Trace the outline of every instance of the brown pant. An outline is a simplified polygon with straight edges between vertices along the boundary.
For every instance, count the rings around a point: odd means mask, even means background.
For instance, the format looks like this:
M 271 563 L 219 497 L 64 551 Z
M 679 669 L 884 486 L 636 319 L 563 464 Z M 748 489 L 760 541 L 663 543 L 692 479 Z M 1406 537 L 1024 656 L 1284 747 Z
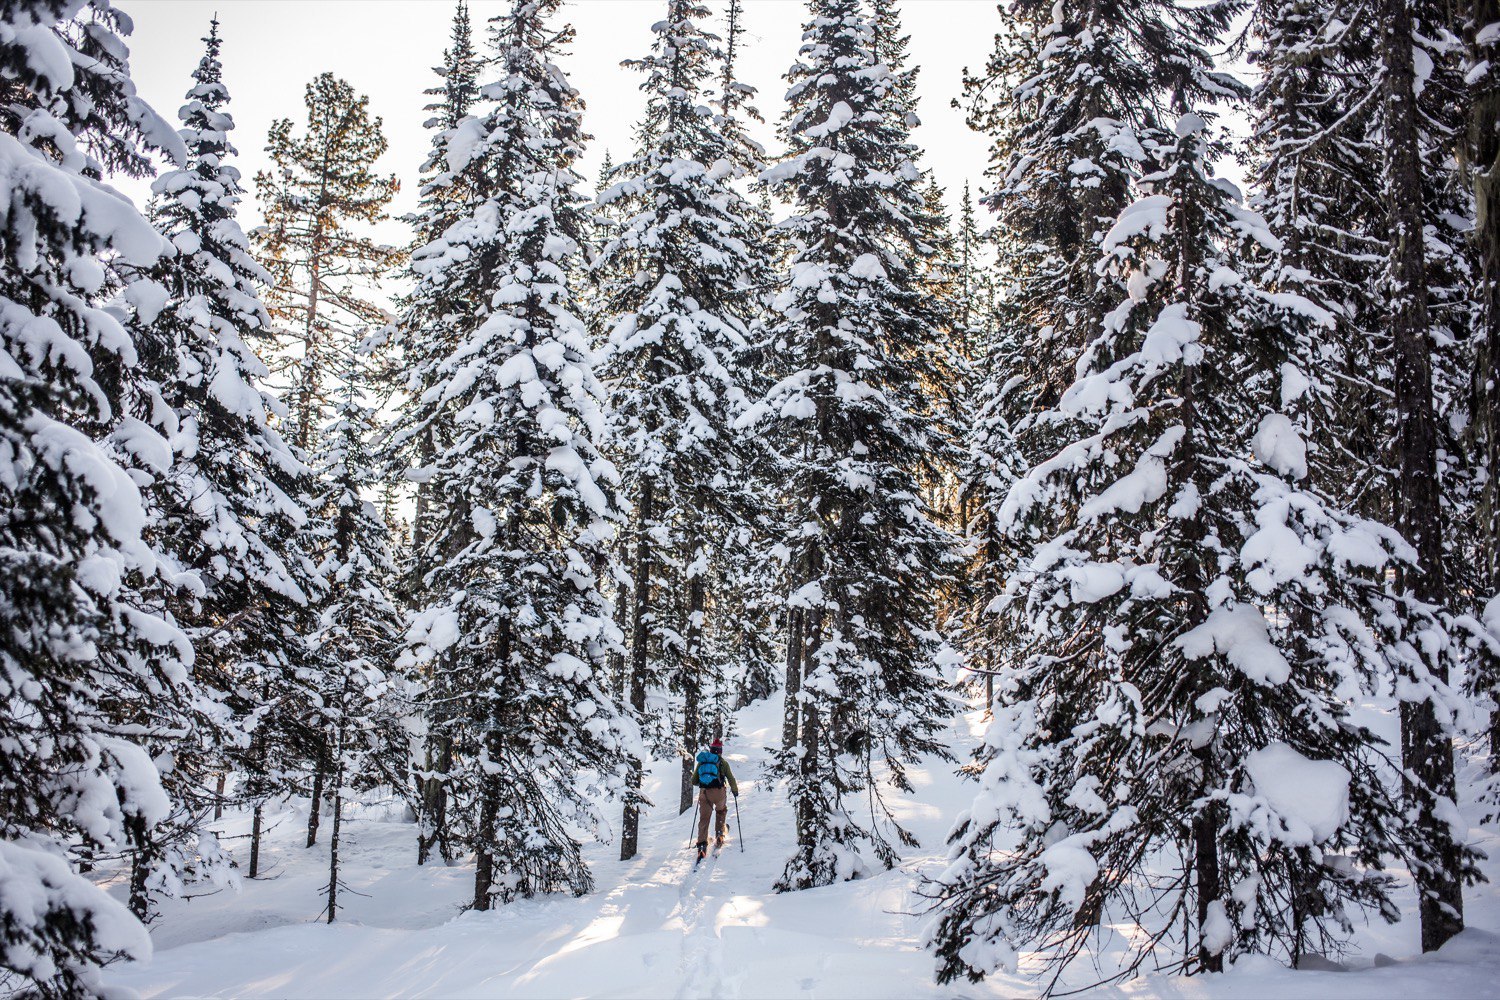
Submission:
M 697 840 L 701 844 L 707 841 L 710 818 L 710 812 L 714 813 L 716 818 L 715 831 L 716 838 L 722 838 L 725 834 L 728 808 L 726 787 L 712 788 L 700 788 L 698 803 L 699 815 L 698 821 Z

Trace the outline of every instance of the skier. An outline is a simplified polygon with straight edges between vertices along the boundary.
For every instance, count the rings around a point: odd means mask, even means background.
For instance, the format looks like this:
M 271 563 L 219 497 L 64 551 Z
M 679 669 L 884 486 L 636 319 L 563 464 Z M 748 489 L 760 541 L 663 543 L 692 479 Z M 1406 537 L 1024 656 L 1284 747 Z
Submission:
M 697 856 L 700 861 L 707 853 L 710 812 L 715 813 L 715 847 L 721 847 L 725 841 L 728 809 L 726 790 L 738 798 L 737 784 L 727 761 L 722 756 L 723 743 L 716 737 L 706 750 L 699 752 L 696 757 L 695 782 L 699 786 L 697 844 Z

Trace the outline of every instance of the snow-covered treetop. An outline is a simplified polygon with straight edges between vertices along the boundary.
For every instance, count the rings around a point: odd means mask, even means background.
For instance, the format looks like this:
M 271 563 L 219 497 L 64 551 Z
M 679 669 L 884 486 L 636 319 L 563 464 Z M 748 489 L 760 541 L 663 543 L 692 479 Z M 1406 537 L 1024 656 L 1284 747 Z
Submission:
M 746 121 L 763 122 L 763 118 L 752 102 L 758 92 L 756 88 L 740 80 L 736 74 L 736 67 L 745 30 L 743 22 L 743 0 L 729 0 L 724 41 L 725 48 L 720 78 L 720 93 L 716 102 L 718 128 L 742 168 L 753 173 L 762 168 L 765 158 L 765 148 L 746 133 Z
M 153 217 L 180 254 L 196 258 L 193 268 L 216 297 L 213 308 L 194 318 L 220 333 L 237 336 L 266 332 L 271 322 L 255 286 L 269 283 L 270 275 L 252 255 L 248 239 L 236 220 L 243 193 L 240 171 L 226 161 L 237 153 L 228 136 L 235 126 L 231 116 L 224 108 L 230 98 L 223 84 L 218 23 L 215 19 L 205 40 L 206 52 L 192 75 L 195 80 L 179 113 L 183 126 L 178 133 L 187 152 L 183 167 L 162 173 L 153 184 Z M 251 373 L 263 378 L 258 363 L 250 364 Z
M 703 144 L 703 137 L 712 131 L 712 114 L 707 101 L 707 84 L 724 58 L 717 36 L 701 28 L 699 23 L 709 16 L 708 8 L 695 0 L 667 0 L 667 18 L 652 24 L 653 43 L 651 54 L 643 58 L 625 60 L 621 65 L 642 72 L 645 77 L 639 88 L 649 96 L 646 111 L 637 131 L 641 149 L 659 148 L 669 155 L 685 150 L 694 151 Z
M 432 132 L 430 153 L 421 168 L 423 177 L 418 212 L 409 220 L 417 230 L 418 241 L 425 243 L 437 238 L 456 219 L 454 205 L 462 193 L 453 189 L 455 174 L 449 167 L 449 145 L 461 123 L 467 118 L 479 94 L 479 77 L 485 60 L 474 49 L 468 3 L 460 0 L 455 9 L 449 48 L 445 50 L 443 64 L 433 69 L 442 82 L 424 92 L 435 99 L 423 108 L 432 114 L 423 124 Z
M 223 83 L 217 20 L 213 22 L 180 115 L 187 158 L 181 167 L 163 172 L 153 184 L 152 220 L 177 252 L 151 274 L 167 288 L 165 305 L 129 289 L 142 337 L 159 340 L 172 356 L 148 367 L 173 415 L 168 427 L 179 457 L 167 481 L 176 494 L 175 507 L 163 514 L 172 530 L 200 539 L 211 569 L 209 587 L 215 601 L 244 601 L 244 586 L 261 587 L 300 604 L 306 600 L 306 582 L 280 551 L 290 531 L 306 522 L 304 490 L 311 472 L 283 439 L 275 424 L 287 415 L 284 405 L 262 386 L 270 372 L 250 344 L 269 335 L 270 321 L 258 289 L 271 278 L 254 257 L 237 217 L 243 194 L 240 172 L 227 161 L 236 153 L 229 137 L 235 125 L 226 108 L 230 97 Z
M 417 394 L 418 416 L 407 436 L 437 419 L 444 407 L 458 407 L 458 424 L 479 437 L 510 434 L 518 448 L 547 447 L 517 467 L 505 488 L 525 492 L 533 458 L 593 517 L 595 532 L 608 533 L 605 522 L 615 514 L 604 482 L 614 474 L 592 444 L 604 431 L 599 388 L 592 373 L 593 356 L 583 324 L 573 313 L 569 274 L 581 250 L 583 220 L 573 167 L 581 151 L 581 100 L 554 59 L 573 34 L 571 27 L 551 28 L 548 23 L 560 0 L 521 0 L 490 22 L 500 79 L 481 86 L 479 98 L 491 107 L 459 124 L 448 148 L 448 168 L 468 190 L 467 214 L 412 257 L 420 295 L 432 301 L 464 302 L 483 289 L 484 300 L 475 302 L 470 321 L 448 335 L 458 337 L 427 370 L 413 373 L 410 389 Z M 456 450 L 446 460 L 462 466 L 467 460 Z
M 797 60 L 787 73 L 789 111 L 781 128 L 789 150 L 783 160 L 763 173 L 762 178 L 807 210 L 781 225 L 795 235 L 828 224 L 848 236 L 822 251 L 846 274 L 873 274 L 872 269 L 903 269 L 899 245 L 914 246 L 928 228 L 920 217 L 925 206 L 915 187 L 921 178 L 916 147 L 910 142 L 911 121 L 901 95 L 901 79 L 877 56 L 875 27 L 855 0 L 815 0 Z M 858 193 L 851 197 L 835 197 L 836 207 L 828 205 L 830 193 Z M 882 248 L 877 257 L 861 260 L 875 247 Z
M 1128 200 L 1134 180 L 1148 167 L 1145 145 L 1166 131 L 1165 122 L 1182 106 L 1209 107 L 1216 101 L 1243 97 L 1247 88 L 1216 68 L 1210 53 L 1239 4 L 1231 3 L 1185 5 L 1168 0 L 1113 0 L 1079 5 L 1040 0 L 1015 0 L 1003 8 L 1011 29 L 996 35 L 996 47 L 982 73 L 965 77 L 970 127 L 994 135 L 986 200 L 1000 214 L 997 235 L 1003 246 L 1002 267 L 1016 275 L 1019 317 L 1036 329 L 1042 368 L 1061 369 L 1076 325 L 1092 327 L 1103 306 L 1092 267 L 1096 237 Z M 1041 385 L 1059 380 L 1059 370 L 1045 370 L 1030 378 L 1041 396 L 1051 395 Z
M 626 459 L 625 475 L 658 480 L 657 513 L 669 516 L 679 501 L 700 509 L 706 497 L 732 493 L 725 483 L 715 491 L 708 481 L 736 464 L 731 425 L 747 403 L 740 357 L 747 347 L 746 327 L 758 304 L 752 288 L 769 283 L 766 264 L 757 247 L 761 224 L 757 211 L 733 186 L 743 163 L 712 107 L 725 57 L 716 37 L 699 26 L 709 11 L 694 0 L 667 0 L 667 17 L 654 25 L 651 55 L 624 64 L 644 72 L 647 101 L 637 156 L 613 168 L 614 183 L 600 195 L 600 202 L 620 209 L 621 218 L 599 255 L 598 270 L 606 277 L 600 294 L 611 325 L 602 361 L 611 385 L 612 441 Z

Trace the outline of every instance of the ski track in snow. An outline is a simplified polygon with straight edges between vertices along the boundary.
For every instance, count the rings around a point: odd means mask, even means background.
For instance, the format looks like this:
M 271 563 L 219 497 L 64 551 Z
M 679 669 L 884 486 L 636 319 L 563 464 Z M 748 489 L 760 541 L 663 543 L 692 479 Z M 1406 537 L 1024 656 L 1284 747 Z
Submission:
M 940 866 L 944 832 L 974 793 L 945 763 L 911 770 L 917 794 L 900 805 L 902 819 L 924 844 L 895 871 L 851 883 L 779 896 L 769 891 L 793 847 L 793 822 L 783 792 L 769 788 L 763 769 L 780 730 L 779 702 L 745 710 L 726 752 L 740 778 L 741 831 L 731 802 L 727 845 L 695 869 L 691 847 L 697 808 L 678 815 L 678 763 L 659 764 L 649 775 L 645 791 L 656 804 L 643 809 L 639 855 L 622 863 L 613 844 L 586 848 L 598 888 L 589 895 L 520 901 L 487 913 L 460 912 L 472 889 L 472 866 L 413 865 L 414 827 L 380 810 L 352 810 L 344 822 L 345 906 L 333 927 L 320 923 L 328 845 L 303 849 L 306 809 L 300 802 L 273 817 L 266 850 L 272 877 L 192 901 L 172 903 L 151 930 L 158 951 L 152 961 L 108 969 L 106 983 L 150 997 L 488 997 L 743 998 L 991 998 L 1035 995 L 1038 983 L 1024 975 L 939 987 L 932 980 L 933 958 L 922 950 L 917 875 Z M 1264 959 L 1224 975 L 1183 978 L 1147 976 L 1089 996 L 1199 1000 L 1254 998 L 1500 998 L 1500 939 L 1485 930 L 1500 927 L 1500 890 L 1490 884 L 1469 890 L 1465 904 L 1472 929 L 1436 956 L 1417 957 L 1414 921 L 1361 929 L 1352 973 L 1286 970 Z M 976 714 L 954 724 L 952 739 L 962 760 L 983 724 Z M 1483 830 L 1489 877 L 1500 880 L 1500 837 Z M 248 818 L 223 823 L 230 837 L 248 832 Z M 1377 952 L 1396 957 L 1396 963 L 1372 970 Z M 243 858 L 247 840 L 225 840 Z M 123 898 L 124 886 L 116 879 L 110 890 Z M 1379 727 L 1383 715 L 1359 720 Z
M 679 974 L 681 985 L 674 995 L 680 1000 L 697 997 L 724 998 L 723 979 L 723 942 L 713 925 L 710 912 L 713 898 L 709 893 L 718 859 L 717 852 L 712 852 L 697 866 L 686 883 L 692 887 L 679 906 L 678 918 L 682 925 L 683 939 Z

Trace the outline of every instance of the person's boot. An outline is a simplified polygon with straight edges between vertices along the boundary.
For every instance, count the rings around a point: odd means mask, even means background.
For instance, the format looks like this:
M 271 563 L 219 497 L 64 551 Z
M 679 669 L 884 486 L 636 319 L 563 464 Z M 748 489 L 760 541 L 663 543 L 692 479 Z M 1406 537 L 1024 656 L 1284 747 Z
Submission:
M 725 842 L 726 836 L 724 832 L 719 832 L 716 837 L 715 842 L 715 848 L 722 848 Z
M 704 858 L 707 852 L 708 844 L 706 840 L 698 842 L 697 847 L 697 858 L 700 862 Z

